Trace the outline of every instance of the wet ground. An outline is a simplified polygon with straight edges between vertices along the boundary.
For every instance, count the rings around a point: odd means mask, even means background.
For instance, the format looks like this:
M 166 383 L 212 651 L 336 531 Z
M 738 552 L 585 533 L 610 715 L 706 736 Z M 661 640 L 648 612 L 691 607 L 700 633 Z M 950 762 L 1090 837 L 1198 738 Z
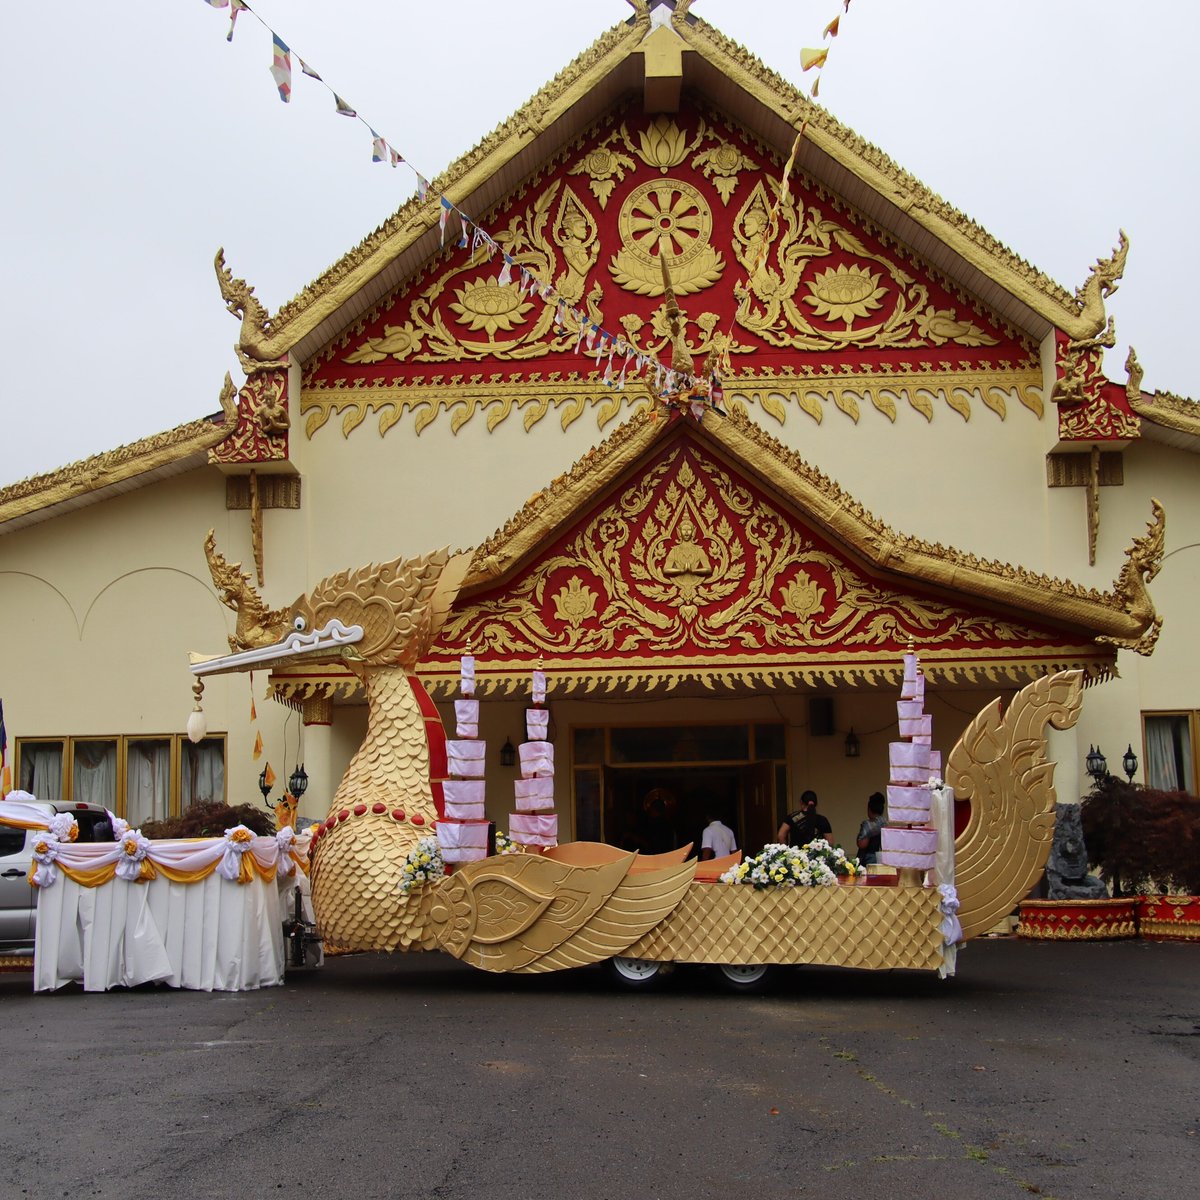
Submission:
M 1200 1192 L 1200 946 L 1129 941 L 1081 945 L 983 939 L 962 951 L 957 978 L 803 968 L 785 973 L 767 995 L 729 995 L 706 970 L 681 969 L 666 991 L 636 995 L 616 990 L 599 968 L 528 978 L 484 976 L 440 955 L 345 957 L 256 994 L 208 995 L 149 988 L 124 993 L 31 995 L 28 976 L 0 976 L 0 1018 L 7 1071 L 0 1139 L 0 1196 L 241 1197 L 308 1190 L 311 1196 L 552 1198 L 843 1197 L 1130 1197 L 1177 1200 Z

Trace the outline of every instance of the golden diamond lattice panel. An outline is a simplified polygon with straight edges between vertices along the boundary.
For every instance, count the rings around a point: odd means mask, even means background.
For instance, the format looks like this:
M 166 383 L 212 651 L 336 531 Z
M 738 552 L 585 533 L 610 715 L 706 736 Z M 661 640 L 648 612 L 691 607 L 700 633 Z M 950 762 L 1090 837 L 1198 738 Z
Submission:
M 743 886 L 694 884 L 671 916 L 623 952 L 628 956 L 653 960 L 734 964 L 747 963 L 806 964 L 882 969 L 894 968 L 937 969 L 942 961 L 940 898 L 935 889 L 862 886 L 795 888 L 759 891 Z

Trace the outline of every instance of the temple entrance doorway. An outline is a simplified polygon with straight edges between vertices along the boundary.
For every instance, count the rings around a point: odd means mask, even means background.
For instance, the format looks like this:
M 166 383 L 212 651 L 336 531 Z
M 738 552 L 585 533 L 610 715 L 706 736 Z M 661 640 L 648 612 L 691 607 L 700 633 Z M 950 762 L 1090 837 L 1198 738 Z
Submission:
M 715 817 L 733 829 L 739 848 L 753 853 L 773 838 L 778 825 L 774 800 L 774 769 L 770 762 L 730 767 L 609 767 L 604 770 L 604 840 L 622 848 L 649 854 L 665 852 L 691 842 L 695 856 L 699 854 L 703 829 Z

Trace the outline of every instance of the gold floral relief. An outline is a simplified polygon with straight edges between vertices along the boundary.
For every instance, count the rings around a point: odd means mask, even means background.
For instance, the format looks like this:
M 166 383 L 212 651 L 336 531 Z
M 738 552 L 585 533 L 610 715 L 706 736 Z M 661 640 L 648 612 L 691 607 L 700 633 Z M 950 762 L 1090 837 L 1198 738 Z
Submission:
M 502 656 L 640 654 L 675 651 L 868 650 L 918 637 L 926 647 L 1029 643 L 1030 632 L 991 616 L 971 614 L 934 599 L 896 594 L 893 588 L 868 578 L 844 558 L 818 543 L 806 529 L 774 508 L 721 465 L 687 442 L 676 445 L 546 559 L 507 587 L 503 596 L 466 605 L 452 616 L 442 641 L 448 646 L 470 642 L 477 652 Z
M 599 203 L 601 210 L 605 208 L 612 191 L 618 182 L 623 181 L 627 172 L 637 166 L 631 157 L 611 147 L 611 143 L 620 136 L 619 130 L 613 132 L 569 169 L 572 174 L 586 174 L 589 178 L 589 186 Z
M 710 179 L 721 198 L 723 204 L 727 205 L 737 187 L 742 171 L 757 171 L 756 164 L 731 143 L 718 139 L 716 144 L 694 155 L 691 161 L 692 167 L 701 171 L 706 178 Z
M 574 350 L 579 325 L 568 317 L 570 328 L 555 326 L 555 310 L 518 287 L 519 269 L 523 267 L 539 279 L 552 282 L 556 295 L 569 308 L 582 307 L 593 322 L 602 323 L 601 290 L 596 284 L 585 298 L 586 281 L 600 254 L 596 220 L 575 191 L 559 179 L 538 196 L 528 212 L 517 215 L 495 237 L 496 244 L 514 260 L 513 282 L 499 283 L 499 267 L 480 274 L 486 258 L 482 249 L 423 289 L 410 306 L 408 322 L 384 326 L 382 337 L 368 338 L 342 359 L 349 364 L 372 364 L 386 359 L 431 363 L 478 359 L 517 360 L 543 356 L 550 351 Z M 446 306 L 459 330 L 448 327 L 440 305 L 449 295 L 453 297 Z M 482 332 L 483 339 L 468 336 Z
M 759 181 L 736 214 L 733 228 L 733 252 L 748 276 L 747 289 L 738 309 L 737 323 L 775 347 L 806 350 L 833 350 L 851 347 L 904 348 L 951 343 L 972 347 L 997 344 L 997 340 L 973 322 L 930 304 L 928 288 L 887 256 L 871 252 L 853 231 L 790 194 L 780 204 L 777 235 L 769 237 L 773 202 L 763 181 Z M 765 235 L 774 250 L 761 265 L 756 262 Z M 857 263 L 823 262 L 840 252 L 858 259 Z M 829 327 L 840 321 L 842 329 Z

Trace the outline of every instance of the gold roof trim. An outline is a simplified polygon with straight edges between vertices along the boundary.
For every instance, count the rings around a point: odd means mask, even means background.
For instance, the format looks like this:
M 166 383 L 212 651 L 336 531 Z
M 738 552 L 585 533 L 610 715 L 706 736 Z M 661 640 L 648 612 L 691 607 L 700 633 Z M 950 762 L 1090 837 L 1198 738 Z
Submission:
M 1142 393 L 1135 399 L 1131 397 L 1131 407 L 1139 417 L 1173 431 L 1200 438 L 1200 402 L 1168 392 L 1160 392 Z
M 1096 316 L 1082 294 L 1089 289 L 1086 283 L 1075 296 L 1025 260 L 898 165 L 881 150 L 861 137 L 760 61 L 756 56 L 697 16 L 674 19 L 674 27 L 688 45 L 766 107 L 777 112 L 796 129 L 807 120 L 806 139 L 948 245 L 972 265 L 1073 338 L 1093 337 L 1103 323 L 1103 309 L 1095 329 Z
M 326 320 L 422 236 L 437 228 L 441 193 L 461 201 L 481 187 L 639 49 L 650 21 L 640 9 L 635 18 L 606 31 L 516 112 L 433 180 L 430 200 L 412 199 L 271 316 L 258 304 L 243 313 L 234 303 L 230 310 L 244 317 L 240 347 L 257 359 L 279 359 Z M 1032 266 L 869 143 L 810 100 L 744 48 L 681 7 L 671 18 L 688 51 L 694 51 L 792 129 L 808 120 L 807 138 L 820 150 L 954 250 L 960 257 L 1052 324 L 1076 338 L 1093 336 L 1103 324 L 1103 307 L 1095 305 L 1096 273 L 1074 295 Z
M 170 465 L 194 454 L 203 454 L 221 443 L 235 430 L 237 422 L 236 391 L 228 373 L 221 392 L 222 419 L 203 418 L 67 465 L 54 471 L 34 476 L 0 489 L 0 529 L 8 523 Z
M 1037 616 L 1103 636 L 1126 648 L 1136 648 L 1158 619 L 1145 585 L 1157 571 L 1166 516 L 1157 501 L 1152 502 L 1154 515 L 1146 534 L 1132 543 L 1118 583 L 1107 593 L 893 531 L 835 483 L 735 408 L 725 418 L 706 412 L 702 427 L 715 443 L 744 463 L 789 503 L 804 510 L 849 548 L 878 569 L 959 595 L 975 596 L 1009 611 Z M 496 587 L 536 548 L 632 466 L 660 435 L 665 417 L 648 408 L 635 414 L 604 441 L 534 496 L 512 519 L 476 550 L 462 590 L 465 597 L 473 591 Z

